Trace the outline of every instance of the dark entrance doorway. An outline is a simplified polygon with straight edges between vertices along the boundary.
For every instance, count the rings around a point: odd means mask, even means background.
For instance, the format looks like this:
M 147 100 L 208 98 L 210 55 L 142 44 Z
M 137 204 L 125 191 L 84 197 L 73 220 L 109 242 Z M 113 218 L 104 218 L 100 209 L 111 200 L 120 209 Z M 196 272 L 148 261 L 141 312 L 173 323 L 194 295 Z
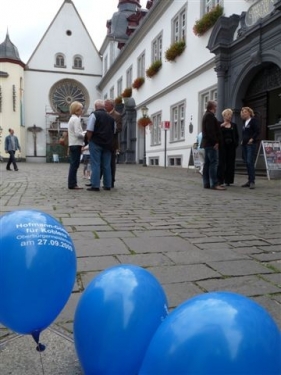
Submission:
M 262 68 L 253 78 L 248 86 L 245 97 L 243 100 L 243 105 L 251 107 L 254 111 L 255 115 L 258 119 L 260 124 L 260 140 L 273 139 L 268 126 L 277 122 L 280 111 L 280 100 L 277 94 L 281 92 L 281 70 L 277 65 L 270 63 L 262 67 Z

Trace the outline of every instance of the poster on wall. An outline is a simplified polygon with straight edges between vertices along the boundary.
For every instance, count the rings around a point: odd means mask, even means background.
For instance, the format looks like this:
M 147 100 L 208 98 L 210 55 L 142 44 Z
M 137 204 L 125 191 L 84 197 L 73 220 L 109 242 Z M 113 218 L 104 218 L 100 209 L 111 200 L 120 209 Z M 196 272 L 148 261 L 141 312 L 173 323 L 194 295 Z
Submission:
M 279 141 L 273 141 L 263 140 L 260 144 L 255 165 L 257 165 L 258 159 L 260 156 L 264 158 L 267 174 L 268 179 L 275 178 L 279 179 L 280 177 L 281 179 L 281 142 Z

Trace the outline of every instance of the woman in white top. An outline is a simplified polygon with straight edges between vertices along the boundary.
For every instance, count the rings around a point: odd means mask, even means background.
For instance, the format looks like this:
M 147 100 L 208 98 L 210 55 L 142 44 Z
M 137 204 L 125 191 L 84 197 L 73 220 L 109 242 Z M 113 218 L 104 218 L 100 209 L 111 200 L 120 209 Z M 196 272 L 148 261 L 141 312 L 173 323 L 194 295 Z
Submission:
M 84 135 L 83 130 L 81 124 L 81 117 L 83 110 L 83 105 L 79 102 L 76 101 L 70 104 L 70 111 L 71 117 L 68 123 L 68 140 L 69 148 L 70 164 L 68 178 L 68 188 L 78 190 L 83 188 L 78 187 L 77 182 L 77 171 L 79 167 L 80 163 L 81 150 L 83 145 L 84 139 Z

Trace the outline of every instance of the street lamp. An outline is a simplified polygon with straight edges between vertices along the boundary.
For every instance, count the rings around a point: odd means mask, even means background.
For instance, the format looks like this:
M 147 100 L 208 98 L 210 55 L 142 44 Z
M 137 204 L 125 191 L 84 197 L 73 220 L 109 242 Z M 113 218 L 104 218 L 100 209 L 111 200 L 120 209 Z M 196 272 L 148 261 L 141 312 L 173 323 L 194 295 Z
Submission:
M 147 167 L 146 158 L 146 128 L 144 125 L 143 129 L 144 127 L 144 150 L 143 163 L 143 167 Z M 142 108 L 141 106 L 142 117 L 144 118 L 148 118 L 148 107 L 144 106 Z

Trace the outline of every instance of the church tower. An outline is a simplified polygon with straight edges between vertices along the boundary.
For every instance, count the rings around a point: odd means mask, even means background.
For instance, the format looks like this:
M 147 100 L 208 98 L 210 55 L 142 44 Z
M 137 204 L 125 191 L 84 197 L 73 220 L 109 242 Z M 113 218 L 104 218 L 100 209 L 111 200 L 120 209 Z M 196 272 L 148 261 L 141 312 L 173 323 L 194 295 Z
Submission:
M 23 84 L 24 82 L 24 68 L 25 64 L 21 61 L 17 47 L 11 42 L 8 31 L 4 42 L 0 44 L 0 132 L 1 134 L 0 155 L 5 158 L 6 156 L 4 152 L 4 140 L 8 133 L 8 128 L 13 128 L 17 137 L 18 137 L 22 151 L 22 157 L 25 157 L 25 138 L 23 98 L 24 90 Z
M 145 15 L 148 11 L 145 9 L 141 9 L 140 0 L 119 0 L 118 8 L 118 12 L 114 12 L 112 19 L 107 22 L 108 33 L 108 37 L 118 42 L 118 48 L 121 49 L 125 45 L 128 40 L 130 36 L 138 26 L 140 21 Z

